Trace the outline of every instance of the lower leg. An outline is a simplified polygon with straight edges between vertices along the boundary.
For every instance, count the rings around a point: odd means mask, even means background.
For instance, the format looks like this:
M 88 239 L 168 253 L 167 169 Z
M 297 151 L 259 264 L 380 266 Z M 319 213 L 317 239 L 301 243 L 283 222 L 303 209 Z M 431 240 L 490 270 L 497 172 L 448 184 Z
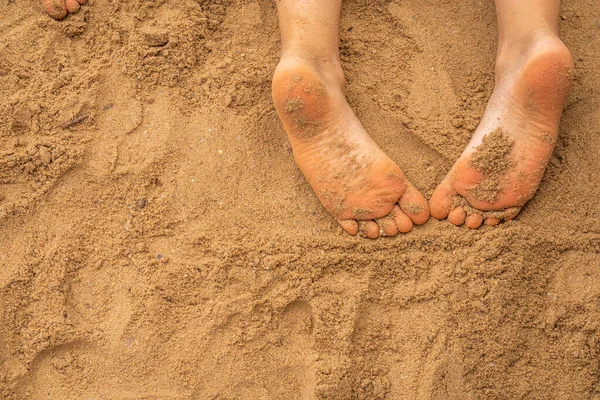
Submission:
M 338 35 L 341 0 L 280 0 L 277 4 L 282 40 L 282 56 L 273 78 L 273 97 L 278 114 L 291 143 L 295 160 L 321 202 L 347 232 L 354 235 L 360 232 L 371 239 L 382 235 L 393 236 L 400 232 L 408 232 L 414 224 L 424 223 L 429 217 L 427 204 L 422 196 L 406 179 L 399 168 L 371 139 L 358 120 L 346 101 L 344 93 L 344 79 L 339 56 L 339 39 Z
M 339 54 L 339 23 L 341 8 L 341 0 L 308 0 L 304 1 L 280 0 L 277 4 L 281 35 L 282 60 L 293 58 L 300 58 L 318 68 L 325 78 L 338 85 L 343 86 L 344 80 Z
M 512 60 L 520 57 L 524 52 L 541 39 L 558 39 L 559 33 L 559 6 L 560 0 L 495 0 L 498 25 L 498 55 L 496 65 L 497 78 L 504 74 L 503 67 L 510 66 Z
M 303 1 L 281 0 L 277 4 L 281 35 L 282 50 L 285 55 L 286 51 L 294 50 L 305 53 L 307 57 L 318 59 L 327 59 L 339 63 L 338 49 L 339 43 L 339 23 L 341 7 L 341 0 L 307 0 Z
M 477 228 L 484 221 L 489 225 L 494 225 L 502 221 L 514 218 L 521 208 L 535 193 L 553 149 L 563 108 L 571 85 L 571 74 L 573 66 L 570 53 L 558 37 L 559 0 L 496 0 L 499 38 L 496 66 L 496 86 L 480 123 L 469 145 L 432 197 L 431 203 L 432 215 L 437 218 L 447 218 L 457 226 L 465 222 L 469 228 Z
M 533 32 L 540 29 L 548 30 L 558 36 L 559 0 L 495 0 L 496 10 L 498 22 L 498 33 L 499 49 L 519 43 Z
M 550 113 L 536 116 L 543 119 L 542 123 L 548 126 L 555 136 L 558 132 L 558 126 L 566 98 L 570 89 L 573 65 L 570 53 L 559 37 L 559 12 L 560 0 L 495 0 L 497 12 L 498 26 L 498 48 L 496 64 L 496 90 L 510 85 L 513 92 L 517 89 L 529 90 L 533 93 L 542 92 L 535 100 Z M 514 83 L 515 74 L 522 71 L 527 63 L 537 62 L 544 64 L 543 72 L 540 68 L 535 69 L 543 75 L 536 77 L 535 82 L 527 81 L 528 87 L 520 87 Z M 552 98 L 543 98 L 542 94 L 547 95 Z M 558 83 L 559 87 L 548 87 Z M 502 82 L 503 78 L 509 82 Z

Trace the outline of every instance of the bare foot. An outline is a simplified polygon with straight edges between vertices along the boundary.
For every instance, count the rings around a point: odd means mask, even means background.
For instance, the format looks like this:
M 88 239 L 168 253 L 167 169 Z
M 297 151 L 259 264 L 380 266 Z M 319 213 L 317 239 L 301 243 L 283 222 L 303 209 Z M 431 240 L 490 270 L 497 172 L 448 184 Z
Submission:
M 76 13 L 80 9 L 80 5 L 83 5 L 87 3 L 87 0 L 41 0 L 48 14 L 53 18 L 58 20 L 62 19 L 66 17 L 68 13 Z
M 562 111 L 571 86 L 573 65 L 569 51 L 556 35 L 546 31 L 537 33 L 526 43 L 520 43 L 521 49 L 505 50 L 499 54 L 496 67 L 496 85 L 483 117 L 470 143 L 433 195 L 430 202 L 432 216 L 437 219 L 446 218 L 457 226 L 465 223 L 468 228 L 477 229 L 484 222 L 488 225 L 496 225 L 505 220 L 513 219 L 520 211 L 523 205 L 535 194 L 555 145 Z
M 406 178 L 400 169 L 375 143 L 366 132 L 345 100 L 343 75 L 341 69 L 316 65 L 302 58 L 286 55 L 280 62 L 275 72 L 273 82 L 273 97 L 277 111 L 290 140 L 296 162 L 321 202 L 351 236 L 360 233 L 373 239 L 383 236 L 394 236 L 399 232 L 409 232 L 415 224 L 424 224 L 429 218 L 428 205 L 423 197 Z

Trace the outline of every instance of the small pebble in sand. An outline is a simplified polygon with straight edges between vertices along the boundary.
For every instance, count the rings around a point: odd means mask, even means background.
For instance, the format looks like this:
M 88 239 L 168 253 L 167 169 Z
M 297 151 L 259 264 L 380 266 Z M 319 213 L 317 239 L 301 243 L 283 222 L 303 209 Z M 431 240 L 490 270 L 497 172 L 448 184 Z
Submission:
M 142 197 L 136 201 L 136 205 L 138 209 L 144 209 L 146 207 L 147 201 L 145 197 Z

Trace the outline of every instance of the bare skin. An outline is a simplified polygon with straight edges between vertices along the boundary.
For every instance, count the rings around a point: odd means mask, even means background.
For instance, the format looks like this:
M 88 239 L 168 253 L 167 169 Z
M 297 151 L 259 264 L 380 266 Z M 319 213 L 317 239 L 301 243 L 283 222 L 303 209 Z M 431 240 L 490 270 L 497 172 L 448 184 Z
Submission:
M 277 5 L 282 37 L 282 57 L 273 77 L 273 98 L 279 116 L 290 141 L 296 162 L 323 205 L 336 219 L 345 231 L 352 235 L 359 233 L 369 238 L 375 239 L 381 236 L 393 236 L 410 231 L 414 224 L 424 224 L 429 218 L 428 204 L 423 197 L 406 178 L 396 163 L 387 156 L 369 136 L 346 101 L 344 93 L 344 79 L 339 58 L 338 43 L 338 28 L 341 0 L 324 1 L 310 0 L 300 2 L 293 0 L 280 0 Z
M 496 85 L 481 121 L 468 146 L 434 193 L 430 202 L 432 216 L 437 219 L 445 219 L 457 226 L 464 224 L 467 228 L 476 229 L 485 223 L 492 226 L 516 217 L 523 206 L 535 193 L 541 180 L 557 139 L 560 119 L 571 85 L 573 65 L 570 53 L 558 36 L 559 0 L 496 0 L 499 26 L 499 45 L 496 66 Z M 474 166 L 474 157 L 484 148 L 483 139 L 499 132 L 511 147 L 509 153 L 499 158 L 507 167 L 502 173 L 493 177 L 496 193 L 483 195 L 481 189 L 490 179 L 491 171 L 483 171 Z
M 87 0 L 41 0 L 47 12 L 51 17 L 55 19 L 60 20 L 64 18 L 70 13 L 75 13 L 80 10 L 80 5 L 83 5 L 87 3 Z

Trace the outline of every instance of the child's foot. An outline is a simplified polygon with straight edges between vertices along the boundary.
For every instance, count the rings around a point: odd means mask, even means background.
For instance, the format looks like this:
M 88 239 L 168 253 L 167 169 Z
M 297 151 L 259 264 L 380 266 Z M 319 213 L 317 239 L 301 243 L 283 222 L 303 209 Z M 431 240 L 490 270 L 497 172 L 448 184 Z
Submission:
M 561 114 L 570 89 L 573 64 L 569 51 L 556 35 L 550 32 L 538 33 L 527 42 L 518 43 L 522 48 L 506 50 L 499 53 L 496 68 L 496 85 L 483 117 L 470 143 L 433 195 L 430 202 L 432 216 L 437 219 L 446 218 L 457 226 L 465 223 L 468 228 L 477 229 L 484 221 L 488 225 L 498 225 L 501 221 L 514 218 L 526 202 L 535 194 L 553 150 L 556 141 Z
M 78 11 L 81 5 L 85 4 L 88 0 L 41 0 L 48 14 L 53 18 L 59 20 L 65 18 L 68 13 L 74 13 Z
M 405 177 L 400 169 L 371 139 L 345 100 L 343 89 L 343 77 L 341 69 L 310 62 L 303 58 L 285 55 L 276 69 L 273 81 L 273 97 L 277 111 L 290 140 L 296 162 L 323 205 L 336 219 L 345 231 L 352 235 L 359 233 L 373 239 L 382 236 L 394 236 L 399 232 L 409 232 L 415 224 L 424 224 L 429 218 L 428 205 L 423 197 Z

